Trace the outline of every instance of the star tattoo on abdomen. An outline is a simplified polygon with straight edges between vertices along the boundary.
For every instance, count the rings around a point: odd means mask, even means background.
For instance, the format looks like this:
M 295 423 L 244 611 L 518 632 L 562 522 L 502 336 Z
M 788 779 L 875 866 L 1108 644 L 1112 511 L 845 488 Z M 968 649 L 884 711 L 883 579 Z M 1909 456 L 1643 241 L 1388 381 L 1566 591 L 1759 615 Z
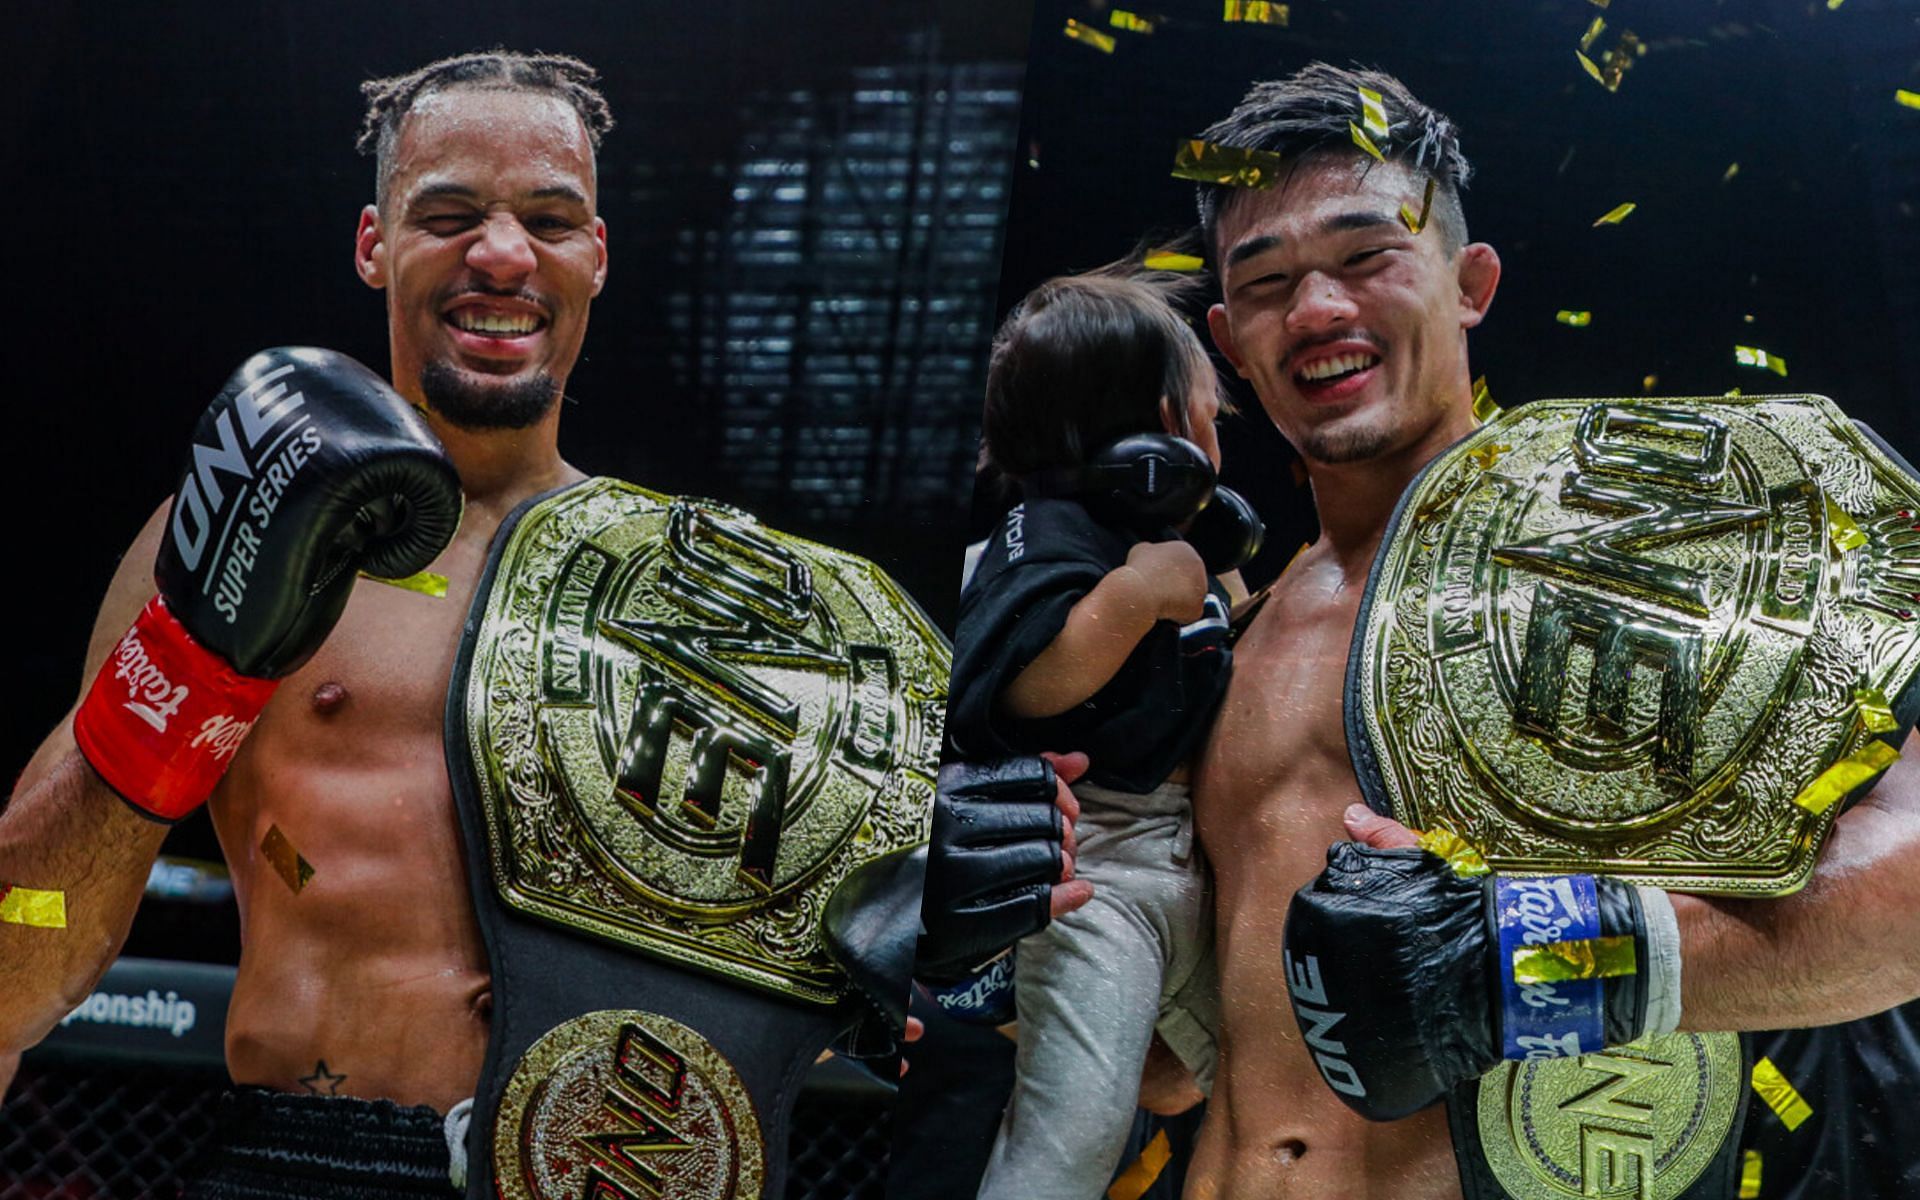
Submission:
M 315 1073 L 297 1080 L 310 1092 L 316 1094 L 337 1095 L 339 1085 L 348 1077 L 344 1074 L 332 1074 L 324 1060 L 318 1060 Z

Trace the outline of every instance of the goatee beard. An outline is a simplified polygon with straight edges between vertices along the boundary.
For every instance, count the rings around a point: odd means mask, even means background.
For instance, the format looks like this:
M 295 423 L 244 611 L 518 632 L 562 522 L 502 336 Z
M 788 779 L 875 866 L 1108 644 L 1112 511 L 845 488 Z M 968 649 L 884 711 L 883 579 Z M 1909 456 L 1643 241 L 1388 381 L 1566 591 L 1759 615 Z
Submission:
M 468 430 L 522 430 L 539 422 L 557 402 L 560 387 L 550 373 L 541 371 L 525 377 L 508 380 L 467 373 L 440 359 L 423 365 L 420 375 L 421 390 L 432 409 L 456 426 Z
M 1355 429 L 1336 427 L 1316 430 L 1307 436 L 1301 449 L 1303 458 L 1329 465 L 1345 464 L 1373 458 L 1385 451 L 1392 441 L 1392 431 L 1374 426 L 1365 426 Z

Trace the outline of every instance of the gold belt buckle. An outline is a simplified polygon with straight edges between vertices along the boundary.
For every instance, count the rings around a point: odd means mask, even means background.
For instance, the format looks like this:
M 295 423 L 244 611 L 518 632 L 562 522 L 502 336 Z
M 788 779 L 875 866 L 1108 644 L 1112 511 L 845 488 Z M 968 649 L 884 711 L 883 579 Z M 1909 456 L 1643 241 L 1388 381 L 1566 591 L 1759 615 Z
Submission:
M 1920 487 L 1821 396 L 1705 400 L 1545 400 L 1507 412 L 1447 452 L 1415 482 L 1374 568 L 1373 596 L 1357 635 L 1353 703 L 1394 814 L 1414 828 L 1451 830 L 1477 845 L 1497 872 L 1588 871 L 1670 888 L 1755 896 L 1787 894 L 1803 885 L 1837 813 L 1832 785 L 1867 778 L 1886 765 L 1887 698 L 1904 694 L 1920 667 L 1920 624 L 1914 621 Z
M 468 747 L 486 820 L 493 885 L 508 907 L 607 941 L 814 1004 L 835 1002 L 846 983 L 824 947 L 820 918 L 831 889 L 862 863 L 925 840 L 934 792 L 950 653 L 943 636 L 881 570 L 862 559 L 764 527 L 748 515 L 712 502 L 672 498 L 603 478 L 538 503 L 521 518 L 500 554 L 473 648 L 465 697 Z
M 581 1197 L 673 1197 L 677 1200 L 759 1200 L 765 1168 L 762 1138 L 749 1095 L 733 1067 L 697 1031 L 663 1016 L 641 1011 L 603 1011 L 584 1014 L 549 1031 L 527 1050 L 507 1083 L 493 1130 L 495 1185 L 504 1200 L 577 1200 Z

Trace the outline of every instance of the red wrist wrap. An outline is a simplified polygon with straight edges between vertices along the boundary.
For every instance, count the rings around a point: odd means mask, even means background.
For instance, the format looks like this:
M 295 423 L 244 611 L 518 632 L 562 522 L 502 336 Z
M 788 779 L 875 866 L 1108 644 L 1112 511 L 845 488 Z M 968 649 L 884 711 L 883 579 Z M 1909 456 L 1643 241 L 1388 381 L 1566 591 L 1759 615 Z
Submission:
M 242 676 L 216 655 L 198 644 L 157 596 L 148 603 L 95 678 L 74 719 L 74 736 L 81 752 L 103 779 L 127 801 L 164 820 L 177 820 L 205 802 L 279 681 Z

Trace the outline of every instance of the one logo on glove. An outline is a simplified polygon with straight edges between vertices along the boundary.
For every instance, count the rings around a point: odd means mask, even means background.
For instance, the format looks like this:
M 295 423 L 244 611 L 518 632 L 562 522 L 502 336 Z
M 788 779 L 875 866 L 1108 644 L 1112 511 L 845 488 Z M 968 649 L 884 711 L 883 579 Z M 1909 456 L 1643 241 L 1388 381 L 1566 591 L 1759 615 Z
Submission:
M 694 1030 L 663 1016 L 639 1011 L 599 1011 L 577 1017 L 548 1032 L 527 1050 L 504 1089 L 493 1127 L 495 1185 L 502 1200 L 652 1200 L 758 1200 L 764 1179 L 764 1147 L 751 1100 L 733 1066 Z
M 1289 953 L 1283 953 L 1289 989 L 1294 999 L 1294 1009 L 1305 1033 L 1304 1039 L 1326 1083 L 1337 1092 L 1358 1097 L 1366 1097 L 1367 1091 L 1356 1069 L 1346 1058 L 1347 1049 L 1344 1043 L 1329 1036 L 1330 1031 L 1349 1014 L 1327 1009 L 1328 999 L 1317 956 L 1308 954 L 1298 961 Z
M 197 574 L 211 540 L 216 562 L 200 579 L 201 592 L 213 591 L 214 607 L 230 624 L 236 621 L 262 540 L 259 533 L 266 528 L 287 484 L 322 445 L 320 433 L 300 410 L 304 405 L 304 393 L 290 390 L 284 378 L 296 369 L 287 363 L 254 379 L 213 419 L 213 444 L 195 443 L 192 448 L 192 469 L 177 492 L 169 523 L 174 544 L 185 570 Z M 223 475 L 241 482 L 230 496 L 220 480 Z

